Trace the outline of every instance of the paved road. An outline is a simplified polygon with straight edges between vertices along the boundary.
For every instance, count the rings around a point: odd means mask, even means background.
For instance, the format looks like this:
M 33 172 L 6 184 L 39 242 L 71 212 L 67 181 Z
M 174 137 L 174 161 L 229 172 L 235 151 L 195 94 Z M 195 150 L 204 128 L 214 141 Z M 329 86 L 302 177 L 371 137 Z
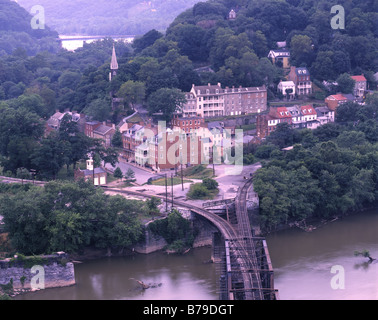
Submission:
M 106 168 L 113 171 L 118 167 L 120 168 L 123 174 L 125 174 L 130 167 L 135 173 L 135 177 L 136 181 L 139 185 L 141 185 L 147 182 L 149 178 L 153 177 L 155 174 L 152 173 L 145 170 L 132 165 L 128 163 L 119 162 L 113 167 L 109 164 L 106 165 Z

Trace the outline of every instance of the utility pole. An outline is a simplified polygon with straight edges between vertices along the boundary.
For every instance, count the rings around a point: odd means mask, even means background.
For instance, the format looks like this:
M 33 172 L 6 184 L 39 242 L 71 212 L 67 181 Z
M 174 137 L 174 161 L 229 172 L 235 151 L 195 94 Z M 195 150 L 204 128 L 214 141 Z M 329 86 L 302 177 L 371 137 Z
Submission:
M 174 205 L 173 190 L 173 174 L 171 174 L 171 189 L 172 203 L 172 210 Z
M 181 177 L 182 191 L 184 191 L 183 176 L 183 166 L 181 162 Z
M 166 212 L 168 212 L 168 195 L 167 186 L 168 188 L 167 183 L 167 175 L 165 172 L 165 182 L 166 196 Z

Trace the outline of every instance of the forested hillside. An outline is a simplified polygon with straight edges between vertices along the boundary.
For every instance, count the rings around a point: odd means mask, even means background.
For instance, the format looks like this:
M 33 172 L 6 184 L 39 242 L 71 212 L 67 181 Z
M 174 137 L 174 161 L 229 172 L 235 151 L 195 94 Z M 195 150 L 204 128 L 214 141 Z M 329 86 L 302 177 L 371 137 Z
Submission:
M 277 49 L 277 42 L 286 41 L 288 48 L 291 52 L 291 64 L 297 66 L 308 66 L 314 79 L 323 80 L 336 79 L 339 75 L 346 72 L 359 74 L 364 73 L 368 80 L 372 81 L 372 72 L 376 72 L 378 67 L 377 45 L 378 25 L 378 2 L 373 0 L 360 1 L 356 0 L 289 0 L 285 1 L 269 0 L 221 0 L 196 3 L 193 8 L 179 15 L 167 30 L 167 39 L 177 41 L 181 54 L 186 55 L 196 63 L 209 63 L 217 73 L 218 78 L 223 84 L 247 85 L 256 78 L 252 65 L 256 65 L 257 58 L 266 57 L 270 49 Z M 336 4 L 344 6 L 345 12 L 345 29 L 333 30 L 331 26 L 331 19 L 335 15 L 331 13 L 331 7 Z M 236 19 L 230 20 L 225 19 L 232 8 L 236 10 Z
M 23 49 L 27 55 L 34 55 L 39 51 L 45 51 L 56 52 L 59 48 L 58 43 L 54 40 L 59 35 L 55 32 L 50 30 L 51 29 L 47 26 L 43 29 L 32 29 L 31 24 L 32 16 L 24 9 L 15 3 L 9 0 L 0 0 L 0 56 L 7 54 L 11 54 L 16 48 Z
M 18 0 L 17 2 L 28 10 L 34 5 L 42 5 L 45 9 L 47 24 L 62 34 L 101 35 L 141 35 L 152 29 L 156 29 L 160 31 L 165 31 L 171 21 L 179 14 L 200 0 L 152 0 L 148 1 L 116 0 L 83 0 L 79 1 L 73 0 Z

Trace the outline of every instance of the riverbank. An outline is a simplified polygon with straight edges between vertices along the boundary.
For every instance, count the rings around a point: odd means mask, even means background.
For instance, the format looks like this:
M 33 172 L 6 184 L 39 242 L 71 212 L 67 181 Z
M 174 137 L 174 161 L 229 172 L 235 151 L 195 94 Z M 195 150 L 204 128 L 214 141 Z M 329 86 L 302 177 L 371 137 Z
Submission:
M 282 224 L 278 226 L 274 229 L 269 231 L 264 230 L 263 234 L 266 236 L 273 233 L 286 230 L 293 229 L 297 228 L 305 232 L 311 232 L 325 226 L 326 225 L 344 218 L 351 216 L 355 216 L 362 213 L 369 211 L 378 210 L 378 205 L 373 206 L 361 209 L 357 211 L 350 211 L 343 214 L 336 215 L 331 217 L 327 219 L 316 217 L 312 217 L 299 221 L 290 222 L 286 224 Z
M 378 256 L 378 240 L 377 236 L 378 224 L 378 208 L 348 215 L 332 222 L 325 224 L 311 232 L 304 232 L 297 228 L 293 228 L 270 233 L 266 238 L 274 270 L 275 286 L 279 291 L 281 300 L 378 300 L 378 262 L 369 263 L 368 258 L 355 256 L 353 252 L 367 250 L 374 259 Z M 334 283 L 345 284 L 340 286 L 334 285 Z
M 58 288 L 71 286 L 75 284 L 75 273 L 73 263 L 69 261 L 68 255 L 62 252 L 60 252 L 53 255 L 49 255 L 26 257 L 19 255 L 14 256 L 16 257 L 0 260 L 0 296 L 6 295 L 13 298 L 19 294 L 41 290 L 51 288 Z

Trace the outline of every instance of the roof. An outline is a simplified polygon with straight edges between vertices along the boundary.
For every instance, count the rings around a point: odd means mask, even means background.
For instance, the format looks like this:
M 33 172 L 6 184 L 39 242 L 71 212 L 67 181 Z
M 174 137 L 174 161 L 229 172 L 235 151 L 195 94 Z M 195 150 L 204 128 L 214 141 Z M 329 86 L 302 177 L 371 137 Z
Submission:
M 276 49 L 270 50 L 268 57 L 272 56 L 277 57 L 277 56 L 282 57 L 289 57 L 290 55 L 290 51 L 286 49 L 282 48 L 278 49 Z
M 291 86 L 295 87 L 295 83 L 292 81 L 280 81 L 279 85 L 281 84 L 285 86 Z
M 310 73 L 307 68 L 303 67 L 299 67 L 298 69 L 297 67 L 295 71 L 297 75 L 310 75 Z
M 286 107 L 278 107 L 276 108 L 271 108 L 271 112 L 270 115 L 277 118 L 291 118 L 291 114 L 290 113 Z
M 201 95 L 208 94 L 215 94 L 218 92 L 215 90 L 219 90 L 218 93 L 221 93 L 222 89 L 220 83 L 219 83 L 216 85 L 211 85 L 210 83 L 206 86 L 197 86 L 193 85 L 192 87 L 192 91 L 193 89 L 197 95 L 199 91 L 200 96 Z
M 335 95 L 331 95 L 326 98 L 327 99 L 331 99 L 340 101 L 344 101 L 348 99 L 343 95 L 341 94 L 337 94 Z
M 110 66 L 111 70 L 116 70 L 118 69 L 118 65 L 115 49 L 114 45 L 113 44 L 113 49 L 111 62 Z
M 93 132 L 98 134 L 103 135 L 107 134 L 109 131 L 113 130 L 113 127 L 109 127 L 105 125 L 101 124 L 103 125 L 101 125 L 94 130 Z
M 316 111 L 323 112 L 323 113 L 328 112 L 335 112 L 331 110 L 327 107 L 325 106 L 321 107 L 319 107 L 315 108 Z
M 290 112 L 292 116 L 295 116 L 300 115 L 301 111 L 300 107 L 297 105 L 293 105 L 295 106 L 287 107 L 285 108 Z
M 93 175 L 93 170 L 83 169 L 85 170 L 79 170 L 84 173 L 85 176 Z M 94 174 L 105 173 L 107 172 L 102 168 L 95 168 L 94 170 Z
M 307 105 L 305 106 L 301 106 L 301 108 L 302 114 L 307 115 L 317 115 L 316 111 L 311 105 Z
M 363 76 L 365 75 L 357 75 L 355 76 L 351 76 L 351 78 L 357 82 L 363 82 L 368 80 Z

